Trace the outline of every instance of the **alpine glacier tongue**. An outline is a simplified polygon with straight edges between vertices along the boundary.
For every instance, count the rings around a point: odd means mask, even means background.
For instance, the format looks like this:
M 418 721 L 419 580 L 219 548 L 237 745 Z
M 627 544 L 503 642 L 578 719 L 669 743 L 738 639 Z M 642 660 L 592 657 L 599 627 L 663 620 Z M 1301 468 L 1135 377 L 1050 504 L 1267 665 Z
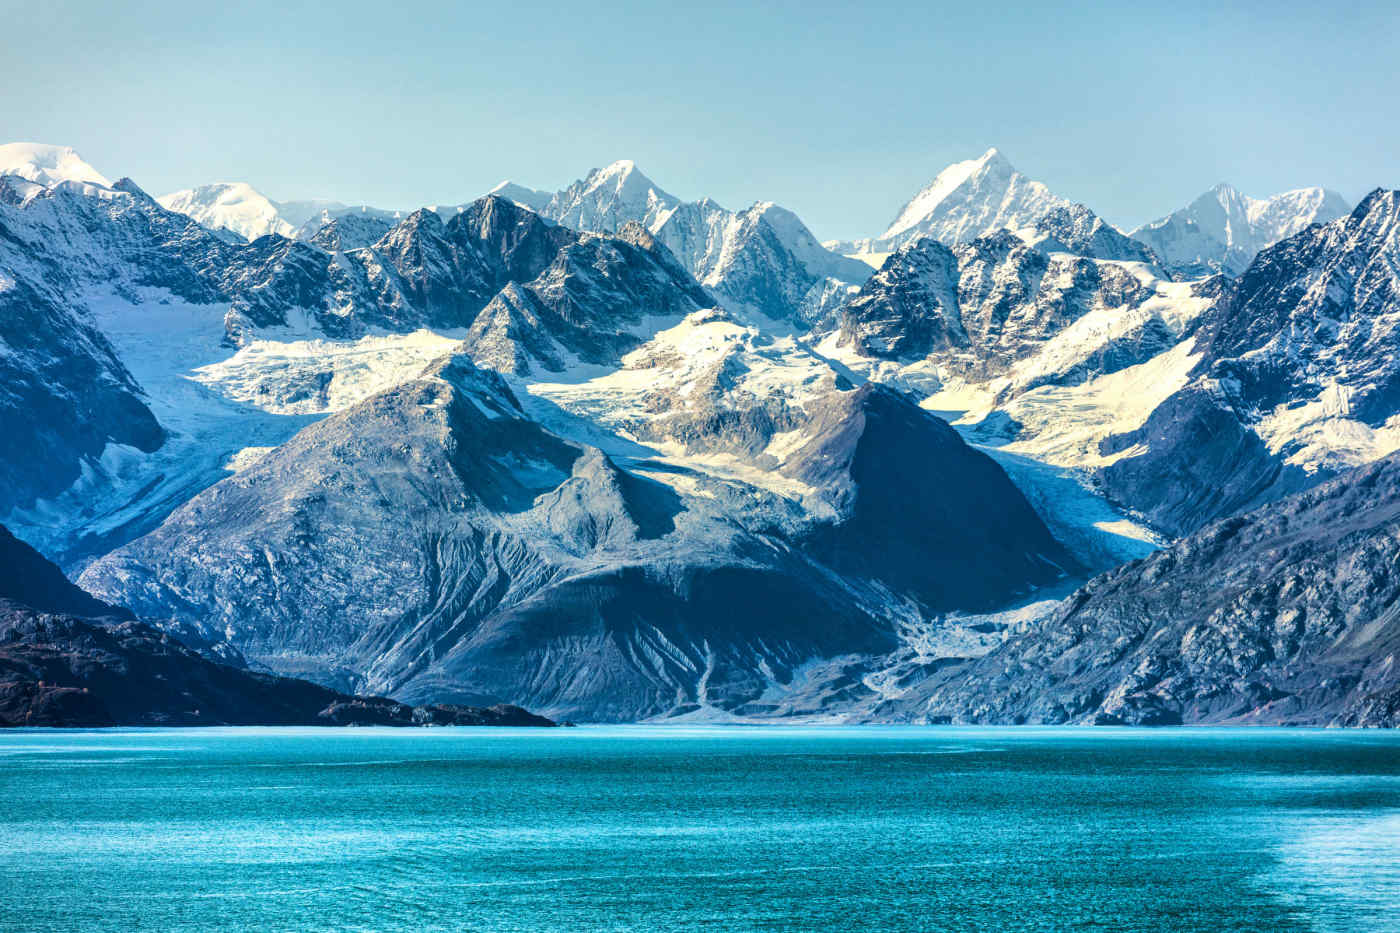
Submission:
M 34 183 L 47 186 L 66 181 L 95 184 L 110 188 L 112 182 L 87 163 L 70 147 L 21 142 L 0 145 L 0 175 L 16 175 Z

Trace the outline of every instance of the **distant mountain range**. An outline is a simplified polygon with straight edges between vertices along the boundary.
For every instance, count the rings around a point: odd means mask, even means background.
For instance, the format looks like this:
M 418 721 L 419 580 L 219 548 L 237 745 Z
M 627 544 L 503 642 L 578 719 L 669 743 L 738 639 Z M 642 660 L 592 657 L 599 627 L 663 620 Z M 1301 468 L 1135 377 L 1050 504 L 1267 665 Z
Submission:
M 1260 200 L 1247 197 L 1225 183 L 1216 186 L 1189 205 L 1126 235 L 1096 216 L 1088 208 L 1065 199 L 1017 171 L 1000 151 L 991 148 L 978 159 L 952 164 L 912 197 L 882 234 L 868 239 L 826 242 L 828 248 L 847 255 L 860 255 L 877 260 L 925 235 L 953 247 L 1005 229 L 1033 244 L 1099 259 L 1133 260 L 1153 263 L 1172 276 L 1190 278 L 1222 272 L 1238 276 L 1259 251 L 1313 224 L 1334 220 L 1351 210 L 1340 195 L 1322 188 L 1304 188 Z
M 1130 236 L 1015 171 L 997 150 L 942 171 L 876 239 L 823 246 L 794 214 L 765 201 L 739 211 L 671 196 L 626 161 L 595 170 L 556 193 L 505 183 L 475 202 L 401 212 L 318 202 L 274 203 L 245 185 L 214 185 L 153 199 L 127 178 L 112 183 L 69 149 L 20 143 L 0 148 L 0 421 L 0 521 L 69 571 L 97 599 L 154 622 L 75 622 L 61 638 L 90 639 L 123 625 L 143 627 L 130 650 L 167 636 L 198 657 L 234 658 L 344 694 L 381 693 L 404 705 L 513 703 L 564 719 L 1391 722 L 1390 680 L 1372 661 L 1395 621 L 1384 548 L 1394 531 L 1382 462 L 1400 447 L 1398 193 L 1379 189 L 1351 211 L 1321 188 L 1253 202 L 1226 188 Z M 1236 644 L 1288 624 L 1300 634 L 1285 647 L 1190 652 L 1184 632 Z M 1262 530 L 1236 552 L 1209 545 L 1234 520 Z M 1242 593 L 1272 603 L 1235 624 L 1220 614 Z M 1169 600 L 1165 566 L 1178 567 L 1194 599 Z M 1369 517 L 1341 536 L 1331 517 L 1369 504 Z M 1151 656 L 1098 644 L 1118 629 Z M 1336 623 L 1323 610 L 1349 600 L 1356 609 Z M 1294 550 L 1268 552 L 1286 524 Z

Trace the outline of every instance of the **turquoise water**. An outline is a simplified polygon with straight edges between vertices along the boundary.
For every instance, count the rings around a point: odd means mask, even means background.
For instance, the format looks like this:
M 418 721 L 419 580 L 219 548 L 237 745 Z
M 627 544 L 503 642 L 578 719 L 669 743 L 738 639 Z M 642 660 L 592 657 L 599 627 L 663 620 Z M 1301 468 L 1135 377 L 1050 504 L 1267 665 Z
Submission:
M 621 728 L 540 731 L 477 729 L 140 730 L 0 732 L 0 930 L 423 930 L 897 930 L 1400 931 L 1400 735 L 1377 732 L 1254 730 L 1072 730 L 920 728 Z

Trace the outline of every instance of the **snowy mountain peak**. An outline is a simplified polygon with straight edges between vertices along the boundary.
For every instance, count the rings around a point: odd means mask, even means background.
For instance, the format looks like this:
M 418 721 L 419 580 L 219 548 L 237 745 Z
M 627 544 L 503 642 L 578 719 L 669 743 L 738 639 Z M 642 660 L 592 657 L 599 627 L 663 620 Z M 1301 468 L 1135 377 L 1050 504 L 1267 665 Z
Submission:
M 23 142 L 0 145 L 0 175 L 17 175 L 29 181 L 46 186 L 65 181 L 95 184 L 110 188 L 111 182 L 85 161 L 70 147 Z
M 620 178 L 627 179 L 635 175 L 648 185 L 650 181 L 637 167 L 635 161 L 628 159 L 620 159 L 600 169 L 593 170 L 590 174 L 602 179 Z
M 124 176 L 109 186 L 114 190 L 124 192 L 149 201 L 154 199 L 132 179 L 126 176 Z
M 629 221 L 637 221 L 653 232 L 661 226 L 681 202 L 677 198 L 658 187 L 629 160 L 619 160 L 605 167 L 591 170 L 587 176 L 554 195 L 542 212 L 549 218 L 574 229 L 614 233 Z
M 550 202 L 553 193 L 530 188 L 513 182 L 509 180 L 504 180 L 488 192 L 489 195 L 505 198 L 537 212 L 544 210 Z
M 1133 231 L 1132 237 L 1150 246 L 1171 271 L 1191 277 L 1224 272 L 1235 276 L 1244 270 L 1258 252 L 1316 223 L 1324 223 L 1347 214 L 1350 206 L 1339 194 L 1321 187 L 1294 189 L 1262 199 L 1251 198 L 1223 181 L 1199 196 L 1186 207 Z
M 658 203 L 672 205 L 678 203 L 678 199 L 656 186 L 636 165 L 632 160 L 618 160 L 603 168 L 591 171 L 585 182 L 591 192 L 613 192 L 618 198 L 631 203 Z
M 1071 207 L 1071 203 L 1052 194 L 1044 185 L 1019 174 L 999 149 L 992 147 L 978 158 L 954 163 L 943 170 L 908 202 L 876 243 L 879 252 L 891 251 L 922 235 L 931 235 L 948 244 L 968 242 L 1000 228 L 1028 229 L 1052 210 Z
M 1392 190 L 1377 188 L 1365 197 L 1350 214 L 1351 219 L 1359 222 L 1367 232 L 1393 245 L 1400 230 L 1400 190 Z
M 227 230 L 250 241 L 271 233 L 292 237 L 297 228 L 281 216 L 278 205 L 245 182 L 209 184 L 164 195 L 156 199 L 165 208 L 188 216 L 205 226 L 217 230 Z

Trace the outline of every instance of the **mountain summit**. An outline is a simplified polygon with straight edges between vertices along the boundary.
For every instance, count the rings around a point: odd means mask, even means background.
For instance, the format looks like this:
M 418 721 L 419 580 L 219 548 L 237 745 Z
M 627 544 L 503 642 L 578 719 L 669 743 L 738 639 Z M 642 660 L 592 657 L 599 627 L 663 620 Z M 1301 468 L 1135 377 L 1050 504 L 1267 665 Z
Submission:
M 879 237 L 852 241 L 832 241 L 823 245 L 845 255 L 857 255 L 874 262 L 926 235 L 948 246 L 958 246 L 1006 229 L 1045 251 L 1069 252 L 1089 257 L 1154 263 L 1151 253 L 1087 209 L 1053 193 L 1045 185 L 1018 172 L 1000 151 L 992 147 L 976 159 L 957 162 L 947 167 L 906 203 L 889 227 Z
M 619 160 L 603 168 L 591 170 L 587 176 L 557 193 L 543 210 L 544 214 L 561 224 L 575 229 L 605 233 L 616 233 L 629 221 L 635 221 L 654 232 L 680 203 L 679 199 L 659 188 L 630 160 Z
M 932 182 L 917 193 L 878 239 L 895 249 L 922 234 L 931 234 L 941 241 L 952 244 L 966 242 L 999 228 L 1018 229 L 1033 226 L 1035 219 L 1056 207 L 1066 207 L 1071 203 L 1055 195 L 1044 185 L 1019 173 L 998 149 L 990 148 L 978 158 L 952 164 L 939 173 Z
M 65 181 L 97 184 L 109 188 L 113 183 L 85 161 L 70 147 L 23 142 L 0 145 L 0 175 L 17 175 L 29 181 L 46 186 Z
M 1149 245 L 1171 271 L 1193 278 L 1222 272 L 1239 276 L 1259 252 L 1315 223 L 1326 223 L 1350 212 L 1347 202 L 1335 192 L 1319 187 L 1296 189 L 1261 199 L 1250 198 L 1228 184 L 1220 183 L 1194 200 L 1190 205 L 1135 230 L 1131 237 Z
M 158 202 L 167 209 L 184 214 L 213 230 L 227 230 L 248 241 L 273 233 L 288 237 L 295 233 L 296 227 L 281 216 L 279 206 L 247 183 L 215 183 L 175 192 L 159 197 Z

